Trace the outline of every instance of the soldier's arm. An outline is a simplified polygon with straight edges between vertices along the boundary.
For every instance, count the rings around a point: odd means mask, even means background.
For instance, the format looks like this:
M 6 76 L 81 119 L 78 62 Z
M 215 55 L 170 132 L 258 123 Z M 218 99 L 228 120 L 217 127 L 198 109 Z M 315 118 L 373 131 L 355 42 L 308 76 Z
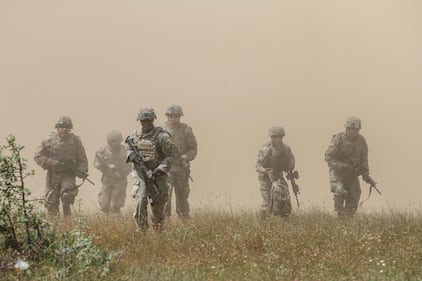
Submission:
M 136 133 L 136 131 L 135 131 L 126 138 L 125 146 L 126 150 L 126 162 L 132 162 L 134 158 L 130 158 L 136 153 L 131 147 L 128 143 L 128 141 L 132 141 L 132 138 L 134 138 Z
M 369 175 L 369 171 L 368 156 L 368 147 L 366 141 L 364 137 L 362 137 L 362 151 L 360 159 L 360 167 L 361 171 L 360 171 L 362 175 Z
M 265 174 L 270 172 L 272 170 L 269 168 L 265 168 L 264 165 L 265 160 L 269 157 L 270 150 L 269 149 L 267 146 L 262 146 L 258 152 L 257 161 L 256 160 L 255 170 L 260 174 Z
M 93 162 L 93 166 L 99 170 L 104 174 L 108 172 L 109 170 L 105 161 L 104 153 L 104 149 L 102 148 L 95 153 L 94 161 Z
M 164 158 L 161 162 L 157 168 L 167 174 L 169 171 L 174 160 L 175 155 L 176 151 L 176 148 L 170 136 L 166 131 L 162 132 L 158 135 L 158 139 L 163 156 L 164 154 Z
M 76 152 L 77 166 L 77 170 L 86 173 L 88 173 L 88 161 L 84 146 L 83 145 L 81 140 L 78 136 L 76 141 L 77 147 Z
M 189 127 L 186 128 L 186 132 L 187 138 L 186 138 L 188 150 L 185 154 L 186 160 L 190 162 L 190 161 L 194 160 L 197 154 L 197 143 L 195 135 L 193 133 L 192 129 Z
M 36 149 L 34 157 L 34 161 L 42 168 L 46 170 L 51 169 L 58 161 L 49 156 L 47 152 L 47 146 L 46 141 L 42 141 L 42 142 Z
M 340 162 L 338 158 L 339 141 L 339 137 L 338 135 L 334 135 L 331 140 L 330 144 L 325 154 L 325 161 L 327 162 L 329 167 L 336 167 L 339 163 Z
M 286 167 L 284 167 L 286 172 L 293 171 L 295 167 L 295 158 L 290 147 L 286 145 L 285 147 L 286 151 Z
M 126 176 L 130 173 L 132 169 L 132 165 L 131 163 L 127 163 L 126 160 L 125 146 L 122 145 L 121 150 L 121 162 L 119 159 L 120 166 L 119 164 L 118 170 L 121 175 Z

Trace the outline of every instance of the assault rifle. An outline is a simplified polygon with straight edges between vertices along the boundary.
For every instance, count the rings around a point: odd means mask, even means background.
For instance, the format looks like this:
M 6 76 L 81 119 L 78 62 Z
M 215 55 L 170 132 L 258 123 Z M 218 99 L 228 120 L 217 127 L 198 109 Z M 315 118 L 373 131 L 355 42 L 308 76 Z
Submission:
M 134 140 L 128 136 L 125 141 L 133 152 L 136 154 L 136 159 L 134 163 L 135 168 L 139 173 L 139 167 L 145 180 L 147 191 L 148 202 L 152 205 L 153 205 L 153 201 L 151 196 L 149 192 L 149 188 L 153 188 L 155 193 L 157 194 L 159 193 L 159 189 L 152 174 L 152 172 L 145 164 L 145 162 L 143 154 L 137 148 L 134 143 Z
M 380 191 L 376 186 L 376 182 L 368 175 L 362 175 L 362 179 L 367 183 L 370 184 L 369 192 L 368 196 L 366 200 L 360 202 L 359 205 L 360 206 L 370 198 L 372 192 L 372 188 L 373 188 L 377 191 L 379 195 L 382 195 Z
M 370 198 L 372 191 L 372 189 L 375 189 L 379 195 L 383 195 L 377 187 L 377 183 L 367 174 L 362 173 L 361 168 L 360 170 L 360 165 L 354 161 L 352 161 L 352 158 L 346 153 L 344 153 L 344 154 L 346 158 L 353 168 L 355 173 L 358 175 L 362 175 L 362 179 L 367 183 L 370 185 L 369 192 L 367 199 L 359 203 L 359 207 L 360 206 Z
M 376 187 L 377 183 L 368 175 L 362 175 L 362 179 L 367 183 L 370 184 L 370 191 L 371 193 L 371 188 L 374 188 L 380 195 L 382 194 L 378 188 Z
M 295 181 L 295 180 L 299 178 L 299 174 L 297 170 L 293 171 L 291 171 L 287 172 L 286 179 L 291 181 L 292 188 L 296 198 L 297 204 L 298 208 L 300 204 L 299 205 L 298 194 L 300 193 L 299 191 L 299 187 Z

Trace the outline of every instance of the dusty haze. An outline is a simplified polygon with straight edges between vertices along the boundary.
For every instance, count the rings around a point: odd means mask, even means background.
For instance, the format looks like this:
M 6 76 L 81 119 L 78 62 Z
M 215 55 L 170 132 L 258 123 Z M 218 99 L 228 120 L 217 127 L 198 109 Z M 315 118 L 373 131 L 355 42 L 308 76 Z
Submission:
M 71 115 L 74 125 L 73 132 L 83 139 L 90 164 L 90 176 L 98 185 L 83 184 L 78 198 L 87 209 L 98 210 L 96 196 L 100 186 L 100 172 L 92 167 L 93 153 L 105 143 L 105 136 L 110 129 L 119 129 L 125 136 L 137 127 L 136 113 L 140 106 L 152 106 L 158 114 L 157 126 L 164 122 L 164 110 L 171 103 L 181 104 L 186 115 L 181 120 L 191 125 L 199 143 L 198 157 L 192 164 L 191 204 L 194 209 L 205 205 L 217 208 L 229 205 L 233 208 L 257 208 L 261 202 L 254 165 L 259 147 L 267 141 L 267 128 L 281 124 L 286 130 L 285 142 L 292 147 L 300 175 L 301 199 L 302 207 L 321 206 L 330 210 L 332 203 L 324 154 L 332 135 L 343 130 L 344 120 L 352 114 L 363 120 L 362 134 L 367 138 L 371 173 L 384 193 L 382 197 L 375 194 L 362 210 L 389 207 L 411 209 L 420 208 L 422 191 L 419 181 L 421 163 L 422 69 L 422 3 L 416 0 L 390 1 L 219 1 L 111 1 L 107 0 L 53 1 L 27 1 L 1 0 L 0 5 L 0 92 L 2 109 L 0 113 L 1 142 L 11 132 L 25 148 L 24 152 L 36 174 L 28 183 L 36 197 L 43 193 L 45 173 L 32 160 L 36 146 L 51 132 L 58 117 L 63 114 Z M 367 184 L 362 184 L 362 200 L 368 195 Z

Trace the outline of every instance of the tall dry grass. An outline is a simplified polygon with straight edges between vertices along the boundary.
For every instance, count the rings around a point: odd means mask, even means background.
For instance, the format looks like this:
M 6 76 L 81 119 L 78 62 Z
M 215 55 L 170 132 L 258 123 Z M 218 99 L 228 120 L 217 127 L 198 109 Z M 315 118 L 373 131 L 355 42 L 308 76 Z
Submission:
M 151 229 L 144 233 L 137 231 L 130 214 L 125 214 L 119 217 L 106 217 L 99 215 L 92 215 L 85 218 L 88 233 L 96 236 L 95 244 L 117 252 L 115 263 L 110 274 L 102 280 L 422 280 L 422 214 L 418 212 L 384 212 L 368 214 L 359 214 L 350 220 L 340 220 L 329 213 L 317 209 L 296 214 L 289 219 L 271 218 L 260 222 L 256 213 L 247 210 L 241 212 L 197 210 L 190 221 L 183 221 L 173 218 L 167 222 L 164 232 L 157 232 Z

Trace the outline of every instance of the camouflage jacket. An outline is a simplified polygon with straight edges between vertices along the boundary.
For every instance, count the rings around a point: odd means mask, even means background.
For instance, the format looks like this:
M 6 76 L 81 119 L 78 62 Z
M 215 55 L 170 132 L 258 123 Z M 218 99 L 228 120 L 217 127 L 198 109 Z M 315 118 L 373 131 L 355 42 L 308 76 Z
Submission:
M 330 144 L 325 154 L 325 159 L 330 169 L 339 174 L 349 174 L 357 176 L 362 175 L 369 175 L 368 154 L 368 147 L 365 139 L 361 134 L 354 140 L 350 140 L 346 137 L 346 133 L 342 132 L 333 136 Z
M 41 145 L 37 147 L 34 158 L 35 162 L 41 167 L 46 170 L 64 173 L 73 174 L 75 169 L 85 173 L 88 173 L 88 162 L 85 150 L 80 138 L 72 133 L 67 140 L 63 141 L 59 138 L 56 132 L 55 132 L 50 135 L 48 139 L 42 141 Z M 55 169 L 57 162 L 63 162 L 68 166 L 62 167 L 58 170 Z
M 126 151 L 124 145 L 120 145 L 120 150 L 115 152 L 112 151 L 109 145 L 101 148 L 95 153 L 94 162 L 94 167 L 98 169 L 106 176 L 114 178 L 126 178 L 129 173 L 130 173 L 131 169 L 131 164 L 126 162 Z
M 176 151 L 176 157 L 175 161 L 173 165 L 173 169 L 180 167 L 185 167 L 183 168 L 189 169 L 189 162 L 195 159 L 197 152 L 197 142 L 192 130 L 187 124 L 183 123 L 179 123 L 179 125 L 172 129 L 166 121 L 163 127 L 169 133 L 175 145 Z M 182 161 L 181 157 L 183 154 L 186 158 Z
M 269 173 L 266 171 L 270 170 L 272 175 L 276 179 L 282 177 L 282 171 L 288 172 L 293 170 L 295 166 L 295 158 L 289 146 L 283 143 L 281 149 L 275 149 L 272 145 L 270 141 L 262 146 L 259 150 L 255 168 L 259 175 L 263 175 Z
M 164 130 L 160 127 L 155 127 L 147 133 L 143 132 L 142 128 L 139 128 L 131 133 L 129 137 L 134 140 L 134 143 L 137 148 L 144 156 L 147 168 L 153 170 L 158 167 L 164 172 L 168 173 L 170 169 L 174 159 L 175 151 L 175 147 L 169 133 Z M 126 158 L 128 162 L 129 155 L 134 152 L 129 146 L 130 145 L 126 144 Z

